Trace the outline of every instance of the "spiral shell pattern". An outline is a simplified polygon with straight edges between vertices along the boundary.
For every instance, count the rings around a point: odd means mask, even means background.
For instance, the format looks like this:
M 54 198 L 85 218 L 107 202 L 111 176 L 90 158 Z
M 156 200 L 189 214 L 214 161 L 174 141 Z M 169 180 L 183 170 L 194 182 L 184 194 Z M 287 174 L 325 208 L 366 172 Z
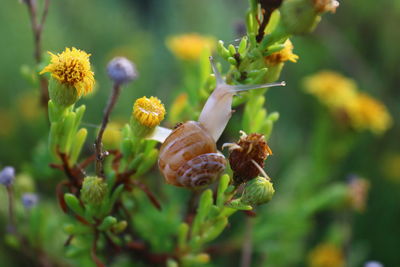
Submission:
M 212 183 L 224 171 L 226 164 L 226 159 L 222 154 L 218 153 L 215 142 L 211 136 L 202 126 L 199 122 L 189 121 L 176 128 L 164 142 L 160 149 L 158 165 L 167 182 L 168 183 L 176 186 L 194 188 L 205 186 Z

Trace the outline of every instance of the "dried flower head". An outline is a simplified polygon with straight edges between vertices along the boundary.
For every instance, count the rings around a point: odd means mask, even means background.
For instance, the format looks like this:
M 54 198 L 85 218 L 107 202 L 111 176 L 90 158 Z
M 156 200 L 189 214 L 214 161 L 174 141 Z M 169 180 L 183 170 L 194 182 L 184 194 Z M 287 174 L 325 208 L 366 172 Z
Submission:
M 109 62 L 107 66 L 107 71 L 109 76 L 114 82 L 118 84 L 122 84 L 127 83 L 137 78 L 138 74 L 134 64 L 131 61 L 124 57 L 116 57 Z
M 142 125 L 147 127 L 152 128 L 160 124 L 160 123 L 164 118 L 166 112 L 164 106 L 158 98 L 152 96 L 151 98 L 144 97 L 137 99 L 134 104 L 133 111 L 133 115 L 138 122 Z
M 392 119 L 387 109 L 384 104 L 377 100 L 364 93 L 359 93 L 352 101 L 347 103 L 346 108 L 346 112 L 348 115 L 352 127 L 357 130 L 370 130 L 376 134 L 381 134 L 385 132 L 392 124 Z
M 266 57 L 265 58 L 266 63 L 270 66 L 275 66 L 279 64 L 284 62 L 289 61 L 296 63 L 299 58 L 299 56 L 293 53 L 293 49 L 294 47 L 292 43 L 288 38 L 284 44 L 284 48 L 281 50 Z
M 187 34 L 179 35 L 172 37 L 168 38 L 166 43 L 171 52 L 178 58 L 185 60 L 195 60 L 199 59 L 203 51 L 207 49 L 212 50 L 216 46 L 216 42 L 214 38 L 210 37 L 203 36 L 195 33 L 190 33 L 192 34 Z
M 318 98 L 318 100 L 332 110 L 343 109 L 350 102 L 356 97 L 357 91 L 357 87 L 356 82 L 352 80 L 345 77 L 338 73 L 331 71 L 322 71 L 304 79 L 304 85 L 306 92 L 311 94 Z
M 338 247 L 332 244 L 324 243 L 323 243 L 314 248 L 310 253 L 308 258 L 309 260 L 309 266 L 312 267 L 344 267 L 344 256 L 342 250 Z
M 339 2 L 335 0 L 313 0 L 314 5 L 315 9 L 318 13 L 323 13 L 328 12 L 335 13 L 337 8 L 338 6 L 339 8 Z
M 0 173 L 0 184 L 4 185 L 5 186 L 10 186 L 13 182 L 15 178 L 15 169 L 12 167 L 8 166 L 4 168 L 3 169 Z
M 96 204 L 94 205 L 101 204 L 101 203 L 106 195 L 108 190 L 107 184 L 105 182 L 102 178 L 94 176 L 89 176 L 84 178 L 82 186 L 81 191 L 82 200 L 86 203 L 91 204 Z
M 78 97 L 85 95 L 89 93 L 93 90 L 94 82 L 94 74 L 91 70 L 89 59 L 90 55 L 83 51 L 72 47 L 74 48 L 67 48 L 61 53 L 56 55 L 50 52 L 49 53 L 51 56 L 51 63 L 43 69 L 40 73 L 41 74 L 48 72 L 50 72 L 52 77 L 56 79 L 60 83 L 70 88 L 68 89 L 75 88 Z
M 272 151 L 266 143 L 264 135 L 256 133 L 254 133 L 247 135 L 242 131 L 242 136 L 238 142 L 234 144 L 224 144 L 229 148 L 231 152 L 229 158 L 230 165 L 233 172 L 233 177 L 234 181 L 237 185 L 250 180 L 259 175 L 260 171 L 259 167 L 254 164 L 253 160 L 262 168 L 264 164 L 265 159 L 270 155 L 272 155 Z

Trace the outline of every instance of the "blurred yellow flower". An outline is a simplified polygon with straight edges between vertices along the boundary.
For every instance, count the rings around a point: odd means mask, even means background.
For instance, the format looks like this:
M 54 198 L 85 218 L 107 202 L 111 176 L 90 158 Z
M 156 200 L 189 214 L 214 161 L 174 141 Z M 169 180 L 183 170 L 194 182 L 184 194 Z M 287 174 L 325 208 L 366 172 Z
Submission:
M 0 131 L 0 137 L 6 137 L 11 136 L 14 131 L 15 131 L 16 125 L 16 118 L 14 118 L 12 113 L 9 111 L 4 109 L 0 109 L 0 120 L 1 124 Z
M 167 46 L 170 50 L 177 58 L 185 60 L 198 60 L 205 49 L 212 50 L 216 47 L 216 40 L 212 37 L 204 36 L 194 33 L 189 33 L 191 34 L 186 34 L 169 37 L 166 42 Z
M 352 101 L 348 102 L 346 108 L 346 112 L 348 115 L 352 127 L 357 130 L 370 130 L 376 134 L 381 134 L 385 132 L 390 127 L 392 123 L 392 119 L 385 106 L 379 101 L 375 99 L 364 93 L 359 93 Z
M 108 123 L 106 128 L 104 132 L 102 141 L 104 145 L 105 149 L 117 149 L 119 146 L 121 139 L 121 131 L 122 125 L 116 122 L 111 122 L 109 123 Z
M 308 260 L 309 264 L 309 267 L 344 267 L 344 257 L 343 253 L 340 248 L 332 244 L 324 243 L 323 243 L 314 248 L 309 254 Z
M 352 80 L 345 77 L 338 73 L 331 71 L 325 70 L 308 77 L 304 78 L 304 85 L 306 92 L 311 94 L 318 98 L 319 101 L 331 109 L 338 109 L 343 108 L 356 97 L 357 91 L 357 87 L 356 83 Z
M 384 175 L 384 177 L 394 182 L 399 183 L 400 183 L 400 154 L 396 153 L 390 153 L 389 155 L 385 156 L 382 166 L 382 171 Z
M 29 122 L 38 119 L 41 113 L 39 98 L 37 94 L 32 91 L 27 91 L 20 95 L 17 99 L 17 104 L 18 110 L 22 118 Z
M 62 84 L 66 85 L 70 87 L 74 87 L 77 91 L 79 97 L 85 95 L 89 93 L 93 90 L 94 82 L 94 74 L 91 70 L 89 59 L 90 55 L 83 51 L 72 47 L 74 48 L 67 48 L 61 53 L 56 55 L 50 52 L 48 52 L 51 56 L 51 63 L 43 69 L 40 73 L 41 74 L 48 72 L 50 72 L 52 76 Z
M 136 119 L 140 124 L 150 128 L 152 128 L 160 124 L 160 123 L 164 118 L 165 114 L 165 110 L 164 106 L 158 98 L 152 96 L 151 98 L 144 97 L 137 99 L 134 104 L 133 110 L 133 114 Z
M 284 48 L 281 50 L 266 57 L 265 58 L 266 63 L 270 66 L 274 66 L 284 62 L 289 61 L 296 63 L 299 58 L 299 56 L 293 53 L 293 49 L 294 47 L 292 43 L 288 38 L 284 44 Z
M 188 97 L 187 93 L 180 93 L 182 94 L 178 95 L 174 101 L 169 109 L 169 121 L 172 123 L 177 123 L 180 121 L 182 121 L 182 115 L 185 108 L 188 104 Z

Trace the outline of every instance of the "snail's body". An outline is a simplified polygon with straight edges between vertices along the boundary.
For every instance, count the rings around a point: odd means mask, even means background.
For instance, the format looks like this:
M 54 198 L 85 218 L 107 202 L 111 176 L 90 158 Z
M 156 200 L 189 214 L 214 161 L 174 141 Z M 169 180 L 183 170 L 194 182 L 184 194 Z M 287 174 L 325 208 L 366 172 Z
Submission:
M 194 188 L 210 184 L 222 173 L 225 168 L 226 162 L 225 157 L 217 151 L 215 142 L 212 137 L 199 122 L 192 121 L 188 121 L 177 127 L 167 138 L 160 149 L 159 160 L 158 165 L 167 182 L 173 185 Z
M 210 57 L 211 64 L 216 78 L 217 84 L 215 89 L 208 99 L 199 117 L 199 122 L 191 121 L 186 122 L 180 125 L 168 135 L 160 149 L 158 165 L 168 184 L 179 186 L 193 188 L 203 187 L 212 183 L 221 175 L 225 168 L 226 164 L 226 158 L 216 149 L 216 143 L 226 126 L 232 114 L 231 104 L 233 96 L 239 92 L 253 89 L 284 85 L 284 83 L 267 84 L 259 85 L 227 85 Z

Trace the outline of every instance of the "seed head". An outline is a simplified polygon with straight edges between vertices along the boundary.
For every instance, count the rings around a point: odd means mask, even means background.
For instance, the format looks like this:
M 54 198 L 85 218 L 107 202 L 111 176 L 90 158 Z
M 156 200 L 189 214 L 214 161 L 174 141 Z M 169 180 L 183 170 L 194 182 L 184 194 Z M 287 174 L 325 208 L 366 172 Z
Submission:
M 13 182 L 15 178 L 15 169 L 12 167 L 8 166 L 4 168 L 3 169 L 0 173 L 0 184 L 1 184 L 7 187 L 8 186 L 10 186 Z
M 29 209 L 33 207 L 38 203 L 39 199 L 38 195 L 33 193 L 24 193 L 22 197 L 22 202 L 23 206 L 27 209 Z
M 259 168 L 251 161 L 253 160 L 262 168 L 264 164 L 265 159 L 270 155 L 272 155 L 272 151 L 266 143 L 264 135 L 256 133 L 246 135 L 243 131 L 240 139 L 235 145 L 231 146 L 231 152 L 229 158 L 230 165 L 233 172 L 233 178 L 234 182 L 238 185 L 242 183 L 250 180 L 259 175 L 260 171 Z
M 111 80 L 118 84 L 122 84 L 127 83 L 137 78 L 138 74 L 134 64 L 131 61 L 124 57 L 116 57 L 109 62 L 107 66 L 107 71 L 109 76 Z

